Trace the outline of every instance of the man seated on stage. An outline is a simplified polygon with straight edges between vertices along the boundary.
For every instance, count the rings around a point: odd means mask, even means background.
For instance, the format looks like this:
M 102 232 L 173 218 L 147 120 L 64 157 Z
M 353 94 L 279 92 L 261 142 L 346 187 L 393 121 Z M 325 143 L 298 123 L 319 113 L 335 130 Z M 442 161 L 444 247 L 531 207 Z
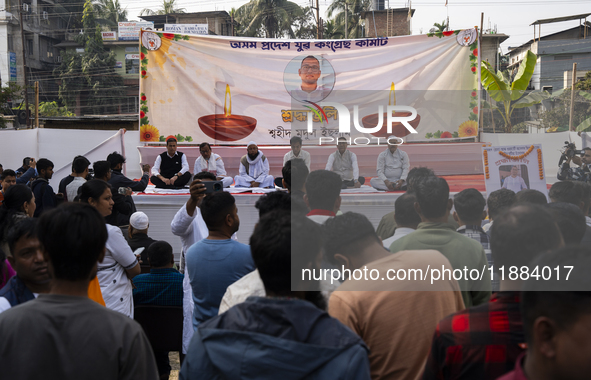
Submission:
M 351 188 L 353 187 L 358 188 L 365 183 L 365 178 L 359 176 L 359 170 L 356 155 L 347 149 L 347 140 L 343 137 L 338 137 L 337 151 L 331 154 L 328 159 L 325 169 L 337 173 L 341 177 L 342 183 L 342 189 Z
M 226 172 L 223 160 L 218 154 L 212 153 L 212 151 L 209 143 L 205 142 L 200 145 L 200 154 L 202 155 L 195 160 L 194 169 L 194 174 L 196 174 L 203 171 L 212 173 L 216 175 L 216 179 L 223 182 L 223 187 L 229 187 L 233 182 L 233 178 L 228 176 Z
M 166 188 L 170 189 L 183 187 L 191 180 L 191 174 L 189 171 L 189 165 L 186 156 L 181 152 L 177 152 L 177 139 L 173 136 L 169 136 L 166 141 L 167 145 L 167 151 L 157 156 L 155 163 L 152 169 L 152 173 L 151 182 L 158 188 Z
M 388 149 L 380 153 L 377 160 L 377 171 L 378 177 L 370 180 L 371 186 L 378 190 L 394 191 L 399 190 L 405 190 L 407 186 L 405 182 L 409 171 L 410 165 L 407 153 L 399 149 L 397 145 L 391 144 L 389 142 Z M 389 141 L 396 140 L 397 138 L 393 136 L 390 136 Z
M 311 158 L 310 153 L 301 149 L 302 147 L 302 140 L 299 136 L 295 136 L 290 139 L 291 150 L 284 155 L 283 166 L 289 161 L 293 159 L 302 159 L 310 172 Z
M 269 164 L 267 159 L 254 141 L 249 141 L 247 149 L 247 155 L 242 156 L 241 160 L 240 160 L 239 173 L 235 178 L 235 187 L 253 187 L 270 188 L 274 186 L 274 180 L 273 176 L 269 175 Z

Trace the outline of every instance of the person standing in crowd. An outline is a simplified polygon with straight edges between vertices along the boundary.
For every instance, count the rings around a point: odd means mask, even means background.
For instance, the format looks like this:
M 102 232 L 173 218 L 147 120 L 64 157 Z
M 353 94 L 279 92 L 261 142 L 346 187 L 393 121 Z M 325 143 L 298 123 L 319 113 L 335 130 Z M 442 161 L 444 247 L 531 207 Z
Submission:
M 178 377 L 183 380 L 199 378 L 241 378 L 246 372 L 259 379 L 348 379 L 363 380 L 370 379 L 367 345 L 358 336 L 324 311 L 326 304 L 318 288 L 317 281 L 304 282 L 292 273 L 292 269 L 316 268 L 322 248 L 322 234 L 318 225 L 302 215 L 291 216 L 289 212 L 276 210 L 261 218 L 250 239 L 253 258 L 265 288 L 266 297 L 251 297 L 222 314 L 202 323 L 196 331 Z
M 145 248 L 141 253 L 142 266 L 147 266 L 148 264 L 147 250 L 152 243 L 157 241 L 148 236 L 149 220 L 148 216 L 142 212 L 134 212 L 130 218 L 128 232 L 128 243 L 133 252 L 140 248 Z
M 379 154 L 377 161 L 377 171 L 378 177 L 371 178 L 370 182 L 371 186 L 378 190 L 392 191 L 401 190 L 406 190 L 406 186 L 405 182 L 407 178 L 410 166 L 409 158 L 407 153 L 399 149 L 397 145 L 389 143 L 398 139 L 394 136 L 390 136 L 388 139 L 388 148 Z
M 186 253 L 191 246 L 208 236 L 208 231 L 199 208 L 202 200 L 205 196 L 205 186 L 202 182 L 216 180 L 215 174 L 208 172 L 199 172 L 194 177 L 194 179 L 190 186 L 190 198 L 176 213 L 171 223 L 171 232 L 175 235 L 180 237 L 182 246 L 180 265 L 180 272 L 184 274 L 183 287 L 183 345 L 182 350 L 185 355 L 188 349 L 189 344 L 194 332 L 193 325 L 193 311 L 194 307 L 192 290 L 188 272 L 185 263 Z
M 16 185 L 16 174 L 13 170 L 9 169 L 3 171 L 2 175 L 0 175 L 0 183 L 1 187 L 0 196 L 0 207 L 2 204 L 4 199 L 4 195 L 11 185 Z
M 186 265 L 192 289 L 194 306 L 193 317 L 193 326 L 195 330 L 200 324 L 218 314 L 219 306 L 227 287 L 242 277 L 255 269 L 249 246 L 233 240 L 232 236 L 238 231 L 240 223 L 234 197 L 228 192 L 215 192 L 202 199 L 200 207 L 201 215 L 208 229 L 208 236 L 190 247 L 186 254 Z
M 0 208 L 0 249 L 2 249 L 6 255 L 10 256 L 10 250 L 7 244 L 7 238 L 11 228 L 18 223 L 23 220 L 34 216 L 36 204 L 34 195 L 30 188 L 25 185 L 12 185 L 6 190 L 3 204 Z
M 61 179 L 58 188 L 58 193 L 64 194 L 64 200 L 72 202 L 77 194 L 78 193 L 74 193 L 74 197 L 68 198 L 67 189 L 66 189 L 69 184 L 84 171 L 84 166 L 85 164 L 87 169 L 90 163 L 84 156 L 78 155 L 72 160 L 71 174 Z M 76 169 L 81 170 L 83 171 L 77 174 Z M 86 180 L 88 176 L 88 172 L 83 178 Z M 84 160 L 79 160 L 81 158 Z
M 495 217 L 500 214 L 504 210 L 509 208 L 516 202 L 516 195 L 513 191 L 506 189 L 501 189 L 491 192 L 488 196 L 487 200 L 488 216 L 490 222 L 482 226 L 483 230 L 488 234 L 491 227 L 492 227 Z
M 87 205 L 70 203 L 44 213 L 39 220 L 37 236 L 48 263 L 47 267 L 52 280 L 49 294 L 42 294 L 37 298 L 0 314 L 0 366 L 3 378 L 28 380 L 44 378 L 51 379 L 137 379 L 158 380 L 157 371 L 149 341 L 139 324 L 120 314 L 98 305 L 88 298 L 89 281 L 97 275 L 97 265 L 105 255 L 105 246 L 108 236 L 104 221 L 97 210 Z
M 494 266 L 494 262 L 491 254 L 489 237 L 482 228 L 482 220 L 486 218 L 486 201 L 481 193 L 477 190 L 473 188 L 463 190 L 454 196 L 454 205 L 455 209 L 453 217 L 460 227 L 456 231 L 470 238 L 475 240 L 481 244 L 484 250 L 488 262 L 489 268 Z M 494 273 L 492 279 L 492 291 L 496 293 L 499 289 L 499 283 L 498 274 Z
M 530 203 L 541 205 L 544 205 L 548 203 L 548 200 L 545 194 L 537 190 L 533 189 L 527 189 L 523 190 L 516 194 L 515 204 Z
M 372 379 L 416 379 L 422 374 L 426 357 L 429 351 L 431 335 L 439 320 L 449 314 L 465 308 L 458 283 L 453 279 L 444 279 L 431 284 L 423 282 L 420 278 L 408 276 L 405 281 L 378 281 L 368 278 L 358 278 L 345 275 L 345 280 L 330 296 L 329 313 L 359 335 L 370 348 L 369 356 Z M 442 254 L 434 250 L 420 250 L 399 252 L 393 255 L 384 249 L 371 223 L 364 215 L 348 212 L 326 221 L 325 226 L 325 252 L 330 261 L 337 266 L 353 272 L 358 269 L 370 273 L 375 272 L 378 279 L 389 277 L 388 272 L 399 273 L 414 270 L 424 272 L 429 271 L 429 266 L 452 270 L 450 263 Z
M 471 379 L 494 380 L 512 369 L 518 357 L 523 353 L 526 341 L 524 335 L 521 308 L 522 298 L 519 292 L 523 284 L 519 278 L 513 281 L 506 272 L 500 284 L 500 292 L 494 294 L 488 302 L 450 315 L 440 321 L 433 335 L 432 347 L 425 369 L 423 380 L 450 380 Z M 500 213 L 491 229 L 491 249 L 494 261 L 498 267 L 525 266 L 546 251 L 561 247 L 564 242 L 551 214 L 541 206 L 530 204 L 524 204 L 505 210 Z
M 591 372 L 591 344 L 591 328 L 591 283 L 588 269 L 591 265 L 591 249 L 576 247 L 567 247 L 556 251 L 549 252 L 531 263 L 530 267 L 572 268 L 568 281 L 556 281 L 556 276 L 550 281 L 540 281 L 532 277 L 525 282 L 521 296 L 523 325 L 527 344 L 527 351 L 515 361 L 515 369 L 497 380 L 534 380 L 538 379 L 557 380 L 581 380 L 588 379 Z
M 73 201 L 78 193 L 78 188 L 85 183 L 89 173 L 89 168 L 90 162 L 84 156 L 80 156 L 75 158 L 72 165 L 73 170 L 72 173 L 73 178 L 70 183 L 66 185 L 65 190 L 64 197 L 66 201 Z M 60 180 L 60 185 L 62 183 Z
M 133 319 L 133 310 L 132 287 L 130 280 L 141 272 L 140 264 L 123 236 L 120 228 L 107 224 L 108 239 L 106 243 L 106 252 L 102 261 L 98 266 L 97 276 L 105 303 L 107 308 L 117 311 Z M 80 202 L 89 204 L 98 210 L 103 218 L 111 213 L 113 206 L 113 201 L 109 184 L 104 181 L 95 179 L 87 182 L 81 187 L 79 196 Z
M 191 179 L 191 175 L 189 165 L 185 154 L 181 152 L 177 151 L 177 139 L 173 136 L 169 136 L 166 141 L 167 151 L 157 156 L 154 166 L 152 168 L 152 173 L 151 182 L 158 188 L 183 188 Z
M 17 274 L 8 281 L 7 285 L 0 289 L 0 313 L 11 308 L 34 299 L 40 294 L 50 292 L 50 279 L 47 262 L 43 256 L 41 247 L 36 235 L 36 229 L 37 219 L 29 217 L 15 224 L 6 238 L 7 246 L 9 247 L 10 255 L 8 259 L 12 268 L 16 270 Z
M 37 162 L 37 170 L 40 176 L 32 183 L 31 187 L 35 196 L 36 208 L 34 216 L 38 217 L 45 211 L 53 208 L 60 204 L 63 200 L 63 194 L 59 193 L 55 194 L 53 189 L 49 184 L 49 180 L 52 178 L 54 165 L 50 160 L 43 158 Z
M 347 149 L 347 140 L 343 137 L 338 137 L 337 151 L 332 153 L 329 157 L 326 165 L 325 170 L 332 171 L 338 174 L 342 181 L 342 189 L 351 188 L 358 188 L 365 183 L 365 178 L 359 176 L 359 169 L 356 154 Z
M 327 170 L 317 170 L 310 173 L 305 183 L 306 193 L 304 196 L 304 200 L 311 211 L 306 215 L 316 223 L 322 224 L 328 219 L 335 216 L 340 209 L 341 201 L 340 193 L 342 181 L 338 174 Z
M 563 181 L 561 182 L 557 182 L 553 184 L 549 191 L 549 197 L 551 202 L 563 202 L 572 204 L 580 209 L 585 216 L 588 213 L 589 205 L 586 198 L 586 189 L 572 181 Z M 591 226 L 586 226 L 585 234 L 580 244 L 589 248 L 591 248 Z
M 247 154 L 240 158 L 239 174 L 235 178 L 235 187 L 253 187 L 270 188 L 274 186 L 274 181 L 273 176 L 269 175 L 269 163 L 263 152 L 259 150 L 257 144 L 253 141 L 249 141 L 247 148 Z
M 477 280 L 464 277 L 458 281 L 462 290 L 463 303 L 468 307 L 481 304 L 487 302 L 491 294 L 491 284 L 487 261 L 482 245 L 472 239 L 457 233 L 454 227 L 447 222 L 453 202 L 449 197 L 449 187 L 445 179 L 434 177 L 429 177 L 413 183 L 413 189 L 417 199 L 416 209 L 422 221 L 418 226 L 417 230 L 395 241 L 389 248 L 392 253 L 408 250 L 436 249 L 448 259 L 454 269 L 462 269 L 466 267 L 469 271 L 475 269 L 482 274 L 481 279 Z
M 151 244 L 147 251 L 147 255 L 150 268 L 150 273 L 141 274 L 135 277 L 133 281 L 135 288 L 133 291 L 134 305 L 183 306 L 183 274 L 179 273 L 174 267 L 174 258 L 172 246 L 164 241 L 158 241 Z M 171 368 L 169 361 L 169 351 L 155 351 L 154 354 L 160 379 L 169 379 Z
M 16 173 L 17 178 L 16 180 L 16 184 L 25 184 L 27 185 L 39 175 L 36 168 L 36 162 L 35 158 L 26 157 L 23 161 L 24 165 L 28 159 L 28 163 L 26 166 L 26 169 L 23 169 L 25 165 L 19 169 L 25 170 Z
M 393 236 L 382 241 L 384 247 L 388 249 L 393 242 L 415 231 L 421 222 L 421 217 L 416 211 L 414 205 L 417 202 L 415 194 L 407 192 L 396 199 L 395 204 L 395 221 L 397 226 Z
M 143 192 L 146 188 L 149 181 L 150 165 L 146 164 L 142 165 L 142 178 L 138 181 L 132 180 L 122 174 L 123 165 L 126 161 L 125 157 L 117 152 L 113 152 L 107 156 L 107 160 L 110 164 L 111 172 L 111 177 L 109 181 L 115 193 L 121 187 L 129 188 L 135 192 Z
M 111 214 L 105 218 L 106 222 L 111 225 L 118 226 L 126 226 L 129 222 L 129 216 L 135 212 L 135 205 L 131 197 L 127 195 L 127 194 L 131 195 L 131 189 L 126 190 L 126 194 L 126 195 L 116 193 L 111 195 L 114 203 L 113 209 Z M 105 160 L 106 161 L 98 161 L 93 164 L 94 172 L 94 178 L 108 182 L 110 181 L 111 175 L 110 162 Z
M 194 173 L 196 174 L 200 172 L 205 171 L 213 173 L 218 181 L 222 181 L 224 187 L 230 187 L 233 182 L 233 178 L 227 175 L 224 163 L 222 159 L 218 154 L 212 153 L 210 143 L 204 142 L 199 145 L 200 155 L 195 161 L 194 166 Z

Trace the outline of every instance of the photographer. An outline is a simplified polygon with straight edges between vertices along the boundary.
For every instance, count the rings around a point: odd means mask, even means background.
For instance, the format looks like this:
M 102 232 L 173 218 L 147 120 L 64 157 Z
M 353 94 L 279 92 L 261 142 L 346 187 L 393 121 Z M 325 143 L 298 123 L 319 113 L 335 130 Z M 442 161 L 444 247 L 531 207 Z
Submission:
M 591 165 L 591 148 L 587 147 L 580 151 L 577 151 L 575 145 L 571 143 L 567 143 L 566 150 L 562 155 L 559 164 L 560 168 L 557 177 L 560 180 L 580 181 L 591 182 L 591 171 L 589 165 Z M 570 163 L 571 161 L 580 167 L 571 168 Z M 579 153 L 581 157 L 577 156 Z

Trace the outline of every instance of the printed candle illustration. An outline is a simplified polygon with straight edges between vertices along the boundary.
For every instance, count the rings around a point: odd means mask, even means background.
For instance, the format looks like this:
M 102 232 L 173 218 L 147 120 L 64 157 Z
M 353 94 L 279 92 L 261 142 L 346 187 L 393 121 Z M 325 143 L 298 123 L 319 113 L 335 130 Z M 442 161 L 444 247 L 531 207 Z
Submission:
M 198 123 L 202 131 L 209 137 L 215 140 L 222 141 L 235 141 L 243 139 L 249 136 L 256 128 L 257 120 L 251 117 L 242 115 L 232 115 L 232 108 L 230 86 L 226 84 L 226 89 L 224 99 L 224 114 L 207 115 L 199 118 Z
M 392 133 L 388 133 L 387 124 L 387 113 L 383 113 L 382 127 L 378 132 L 370 133 L 374 136 L 387 138 L 391 135 L 398 137 L 403 137 L 411 133 L 401 122 L 393 122 L 392 127 Z M 362 123 L 365 128 L 373 128 L 377 126 L 379 122 L 379 113 L 367 115 L 362 119 Z M 392 82 L 389 94 L 389 101 L 388 105 L 392 106 L 396 106 L 396 101 L 395 84 Z M 417 114 L 416 118 L 408 123 L 415 129 L 417 129 L 420 122 L 420 115 Z M 412 115 L 408 112 L 396 112 L 392 115 L 402 117 Z

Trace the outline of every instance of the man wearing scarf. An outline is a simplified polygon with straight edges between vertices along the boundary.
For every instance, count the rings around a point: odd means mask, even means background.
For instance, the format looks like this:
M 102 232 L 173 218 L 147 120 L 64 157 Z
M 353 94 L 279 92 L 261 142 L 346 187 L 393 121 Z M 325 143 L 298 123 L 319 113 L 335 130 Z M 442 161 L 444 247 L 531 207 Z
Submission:
M 269 163 L 262 151 L 259 151 L 257 144 L 253 141 L 249 141 L 247 148 L 247 154 L 242 157 L 240 161 L 239 174 L 235 178 L 235 187 L 258 187 L 265 188 L 274 186 L 274 180 L 273 176 L 269 175 Z

